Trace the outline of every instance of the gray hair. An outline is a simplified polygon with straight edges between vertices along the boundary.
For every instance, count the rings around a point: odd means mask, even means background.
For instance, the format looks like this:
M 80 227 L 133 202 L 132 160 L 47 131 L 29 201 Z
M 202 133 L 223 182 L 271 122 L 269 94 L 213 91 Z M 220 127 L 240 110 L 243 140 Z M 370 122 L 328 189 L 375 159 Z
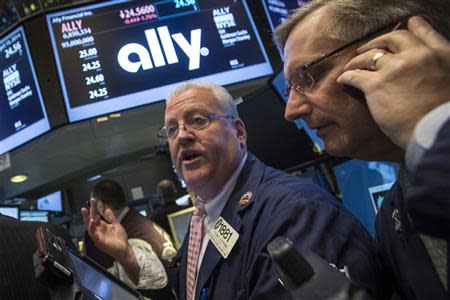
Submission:
M 166 105 L 168 105 L 171 100 L 176 97 L 189 90 L 194 89 L 205 89 L 211 91 L 215 95 L 216 99 L 221 107 L 224 111 L 226 113 L 233 116 L 233 117 L 238 118 L 238 112 L 236 104 L 233 99 L 232 95 L 223 87 L 210 82 L 197 80 L 193 80 L 191 81 L 187 81 L 179 85 L 174 89 L 170 92 L 166 100 Z
M 429 16 L 436 22 L 437 30 L 448 39 L 450 39 L 450 7 L 449 0 L 313 0 L 293 12 L 284 23 L 277 28 L 274 34 L 274 41 L 282 51 L 292 30 L 309 15 L 322 8 L 328 10 L 328 23 L 324 24 L 322 30 L 332 38 L 343 41 L 349 41 L 363 36 L 385 25 L 396 22 L 409 16 L 416 15 L 425 15 Z

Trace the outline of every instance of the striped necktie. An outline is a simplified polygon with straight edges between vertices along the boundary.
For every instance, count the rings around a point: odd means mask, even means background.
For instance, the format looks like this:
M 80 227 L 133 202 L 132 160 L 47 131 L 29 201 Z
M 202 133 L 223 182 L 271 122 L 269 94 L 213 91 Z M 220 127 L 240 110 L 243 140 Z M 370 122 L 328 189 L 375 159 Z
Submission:
M 195 204 L 195 210 L 191 219 L 190 226 L 189 242 L 188 247 L 187 270 L 187 282 L 186 280 L 187 288 L 187 300 L 192 300 L 193 298 L 195 288 L 195 284 L 197 276 L 197 266 L 200 252 L 204 235 L 204 231 L 203 220 L 206 214 L 205 205 L 204 201 L 197 197 Z

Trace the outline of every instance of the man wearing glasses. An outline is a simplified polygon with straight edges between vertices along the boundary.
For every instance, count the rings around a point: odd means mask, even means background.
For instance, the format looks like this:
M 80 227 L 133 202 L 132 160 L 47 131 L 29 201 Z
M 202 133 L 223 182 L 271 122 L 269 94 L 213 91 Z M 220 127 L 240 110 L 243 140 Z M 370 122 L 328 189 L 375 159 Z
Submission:
M 268 167 L 247 151 L 246 146 L 247 137 L 244 122 L 239 118 L 236 106 L 230 94 L 223 88 L 209 83 L 197 82 L 188 82 L 175 89 L 167 100 L 164 131 L 168 138 L 172 161 L 190 189 L 198 195 L 188 234 L 180 251 L 174 287 L 180 299 L 290 299 L 281 284 L 275 267 L 265 247 L 278 235 L 288 236 L 299 249 L 310 249 L 346 273 L 357 285 L 370 291 L 375 297 L 382 298 L 388 291 L 384 288 L 380 261 L 374 243 L 362 226 L 331 197 L 318 187 L 299 178 Z M 132 278 L 137 278 L 140 289 L 140 278 L 153 271 L 144 264 L 138 263 L 122 229 L 108 210 L 104 211 L 111 223 L 107 224 L 99 220 L 94 198 L 90 212 L 83 210 L 84 223 L 96 244 L 118 260 Z
M 275 39 L 284 52 L 284 74 L 287 79 L 286 92 L 289 98 L 285 114 L 287 120 L 303 119 L 324 140 L 326 151 L 334 156 L 344 156 L 368 160 L 382 160 L 402 162 L 407 144 L 414 144 L 413 134 L 415 126 L 422 117 L 436 107 L 450 99 L 450 24 L 448 20 L 450 9 L 449 1 L 435 0 L 426 1 L 416 0 L 389 1 L 367 0 L 315 0 L 295 11 L 277 30 Z M 377 218 L 377 237 L 397 292 L 403 299 L 448 299 L 448 252 L 448 213 L 450 209 L 448 193 L 442 195 L 443 187 L 448 188 L 448 180 L 443 184 L 435 174 L 448 178 L 448 168 L 440 168 L 440 173 L 436 173 L 428 167 L 428 173 L 433 175 L 426 180 L 439 182 L 441 194 L 439 201 L 427 202 L 427 196 L 435 196 L 439 189 L 422 196 L 420 205 L 410 199 L 418 197 L 410 192 L 418 192 L 416 187 L 410 188 L 409 172 L 405 167 L 400 171 L 398 180 L 386 197 Z M 444 117 L 437 119 L 435 114 L 428 118 L 425 134 L 429 141 L 432 129 L 436 132 L 449 116 L 449 104 L 444 108 Z M 416 222 L 423 229 L 429 229 L 433 220 L 440 221 L 444 228 L 417 231 Z M 413 15 L 425 15 L 446 37 L 441 36 L 424 19 Z M 445 157 L 441 152 L 440 164 L 448 165 L 448 149 Z M 417 161 L 419 156 L 408 148 L 410 155 Z M 364 91 L 357 90 L 349 85 L 356 86 Z

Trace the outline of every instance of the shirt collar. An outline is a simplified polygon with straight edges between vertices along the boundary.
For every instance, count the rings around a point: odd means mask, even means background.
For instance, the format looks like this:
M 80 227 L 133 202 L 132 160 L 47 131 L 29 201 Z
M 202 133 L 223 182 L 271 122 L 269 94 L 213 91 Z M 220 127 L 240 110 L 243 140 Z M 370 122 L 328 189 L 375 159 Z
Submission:
M 224 185 L 219 191 L 217 195 L 207 200 L 205 205 L 206 215 L 204 220 L 204 224 L 206 228 L 210 228 L 216 221 L 219 217 L 236 184 L 238 178 L 244 166 L 247 156 L 246 152 L 239 165 Z

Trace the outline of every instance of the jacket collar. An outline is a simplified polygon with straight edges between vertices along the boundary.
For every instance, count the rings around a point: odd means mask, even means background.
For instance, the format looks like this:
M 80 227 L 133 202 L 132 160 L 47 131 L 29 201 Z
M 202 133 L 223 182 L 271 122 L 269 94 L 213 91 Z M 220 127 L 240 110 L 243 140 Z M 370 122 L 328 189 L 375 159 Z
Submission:
M 235 187 L 224 208 L 221 215 L 238 233 L 242 225 L 242 219 L 244 211 L 251 208 L 254 200 L 256 197 L 258 188 L 264 171 L 265 165 L 262 163 L 255 157 L 249 153 L 246 162 L 237 182 Z M 219 252 L 211 242 L 207 246 L 198 275 L 195 295 L 198 296 L 201 294 L 201 290 L 205 285 L 212 275 L 218 264 L 222 262 L 223 258 Z M 186 277 L 187 247 L 184 248 L 184 268 L 181 268 L 183 274 L 179 274 L 185 279 Z M 240 201 L 243 197 L 245 201 Z M 185 285 L 182 289 L 185 290 Z

